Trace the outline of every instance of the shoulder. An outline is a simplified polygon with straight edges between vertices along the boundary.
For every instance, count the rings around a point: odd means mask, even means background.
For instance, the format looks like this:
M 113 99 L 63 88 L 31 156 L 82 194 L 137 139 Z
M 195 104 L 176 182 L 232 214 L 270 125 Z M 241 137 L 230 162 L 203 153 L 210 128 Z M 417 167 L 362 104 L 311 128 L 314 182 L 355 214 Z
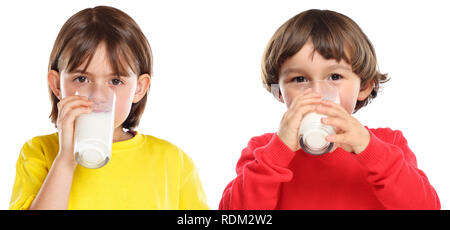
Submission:
M 59 145 L 59 137 L 57 132 L 54 133 L 45 135 L 36 136 L 31 139 L 32 141 L 41 143 L 42 145 L 46 146 Z
M 179 147 L 173 143 L 167 140 L 153 136 L 154 135 L 145 135 L 143 134 L 145 144 L 149 146 L 154 152 L 158 152 L 169 158 L 177 158 L 178 160 L 187 161 L 188 163 L 192 163 L 192 161 L 190 157 Z
M 155 137 L 156 136 L 142 134 L 144 139 L 144 143 L 150 145 L 154 148 L 156 148 L 160 150 L 169 151 L 182 151 L 179 147 L 171 142 L 161 138 Z
M 54 148 L 54 147 L 58 148 L 59 144 L 58 139 L 58 133 L 51 133 L 53 134 L 42 135 L 33 137 L 26 141 L 23 147 L 24 148 L 41 149 Z
M 169 164 L 168 167 L 175 168 L 180 171 L 183 175 L 192 173 L 196 167 L 191 157 L 179 147 L 171 142 L 167 140 L 150 135 L 143 135 L 145 139 L 146 144 L 149 144 L 149 148 L 151 148 L 153 154 L 159 154 L 164 161 Z
M 42 160 L 51 161 L 54 159 L 57 154 L 59 148 L 58 133 L 51 133 L 53 134 L 42 135 L 33 137 L 26 141 L 22 147 L 20 155 L 24 160 L 34 158 L 41 158 Z
M 374 135 L 380 139 L 385 142 L 392 143 L 392 144 L 399 143 L 405 141 L 406 141 L 403 135 L 402 131 L 389 128 L 390 127 L 378 128 L 369 128 L 366 126 L 367 129 Z

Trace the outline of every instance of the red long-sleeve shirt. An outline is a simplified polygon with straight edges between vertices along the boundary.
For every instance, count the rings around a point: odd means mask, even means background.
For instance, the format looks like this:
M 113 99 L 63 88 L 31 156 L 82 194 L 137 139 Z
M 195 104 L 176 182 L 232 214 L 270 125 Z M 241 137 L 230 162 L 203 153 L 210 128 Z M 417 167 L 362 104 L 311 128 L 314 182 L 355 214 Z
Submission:
M 309 155 L 302 150 L 294 152 L 282 142 L 275 133 L 268 133 L 261 136 L 253 137 L 243 151 L 236 168 L 237 177 L 227 185 L 218 209 L 387 209 L 440 209 L 440 202 L 437 194 L 429 182 L 424 172 L 417 168 L 416 159 L 401 131 L 394 131 L 388 128 L 370 129 L 366 127 L 370 134 L 370 142 L 366 149 L 359 154 L 349 153 L 339 147 L 333 152 L 318 156 Z

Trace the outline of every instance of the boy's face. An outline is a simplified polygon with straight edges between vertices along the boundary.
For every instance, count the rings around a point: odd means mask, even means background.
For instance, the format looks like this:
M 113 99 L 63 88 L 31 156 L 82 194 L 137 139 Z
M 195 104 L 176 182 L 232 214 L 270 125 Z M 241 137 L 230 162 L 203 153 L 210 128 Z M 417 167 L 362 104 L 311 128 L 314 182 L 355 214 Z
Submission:
M 132 104 L 137 102 L 142 98 L 145 93 L 149 83 L 143 81 L 143 75 L 139 76 L 139 78 L 130 70 L 128 76 L 119 76 L 115 75 L 113 69 L 110 64 L 107 55 L 105 43 L 100 43 L 88 67 L 84 73 L 82 71 L 86 65 L 84 63 L 72 72 L 68 73 L 64 70 L 61 71 L 61 97 L 73 95 L 83 87 L 87 87 L 91 90 L 103 91 L 107 88 L 112 89 L 116 95 L 116 103 L 114 127 L 119 128 L 129 115 Z M 148 82 L 150 79 L 148 76 Z
M 358 75 L 352 72 L 351 65 L 342 60 L 338 63 L 335 59 L 331 59 L 327 60 L 314 49 L 313 45 L 309 40 L 295 55 L 287 59 L 281 66 L 279 74 L 279 82 L 281 90 L 281 95 L 280 99 L 289 108 L 293 100 L 306 88 L 300 87 L 301 84 L 305 85 L 308 82 L 314 84 L 314 82 L 321 80 L 328 82 L 336 88 L 339 93 L 341 106 L 351 115 L 358 99 L 363 101 L 365 94 L 360 94 L 360 85 L 361 81 Z

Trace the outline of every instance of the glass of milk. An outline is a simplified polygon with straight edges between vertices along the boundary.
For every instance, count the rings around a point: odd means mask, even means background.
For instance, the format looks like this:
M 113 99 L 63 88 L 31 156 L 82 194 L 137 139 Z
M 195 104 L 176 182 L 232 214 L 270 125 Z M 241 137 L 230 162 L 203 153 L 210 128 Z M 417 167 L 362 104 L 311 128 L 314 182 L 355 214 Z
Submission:
M 92 112 L 88 114 L 82 114 L 77 117 L 75 122 L 74 137 L 74 156 L 77 162 L 83 167 L 94 169 L 102 167 L 108 163 L 111 158 L 111 153 L 114 130 L 114 120 L 116 96 L 113 90 L 106 86 L 102 89 L 85 87 L 78 89 L 76 94 L 83 96 L 87 96 L 89 101 L 93 101 L 92 108 Z
M 322 124 L 320 119 L 327 116 L 315 112 L 311 112 L 306 114 L 303 118 L 300 126 L 298 135 L 299 137 L 299 143 L 302 149 L 306 152 L 313 155 L 321 155 L 329 152 L 333 147 L 333 143 L 326 140 L 326 136 L 331 135 L 337 133 L 334 127 Z M 303 89 L 312 88 L 314 92 L 322 93 L 322 100 L 327 100 L 332 101 L 338 104 L 340 103 L 339 93 L 337 88 L 334 84 L 329 81 L 325 80 L 321 80 L 317 81 L 310 81 L 304 84 Z

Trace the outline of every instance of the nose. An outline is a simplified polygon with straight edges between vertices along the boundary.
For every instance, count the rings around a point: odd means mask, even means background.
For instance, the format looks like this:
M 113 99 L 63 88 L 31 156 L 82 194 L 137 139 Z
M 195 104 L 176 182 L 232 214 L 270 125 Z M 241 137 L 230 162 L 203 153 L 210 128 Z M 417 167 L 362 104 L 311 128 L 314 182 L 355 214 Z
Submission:
M 321 81 L 310 81 L 310 85 L 309 88 L 312 88 L 313 93 L 314 92 L 318 92 L 319 94 L 322 90 L 322 86 L 323 82 Z
M 112 94 L 112 89 L 110 89 L 107 85 L 94 83 L 96 84 L 92 84 L 90 88 L 90 95 L 89 97 L 94 101 L 102 103 L 107 102 L 110 98 Z

